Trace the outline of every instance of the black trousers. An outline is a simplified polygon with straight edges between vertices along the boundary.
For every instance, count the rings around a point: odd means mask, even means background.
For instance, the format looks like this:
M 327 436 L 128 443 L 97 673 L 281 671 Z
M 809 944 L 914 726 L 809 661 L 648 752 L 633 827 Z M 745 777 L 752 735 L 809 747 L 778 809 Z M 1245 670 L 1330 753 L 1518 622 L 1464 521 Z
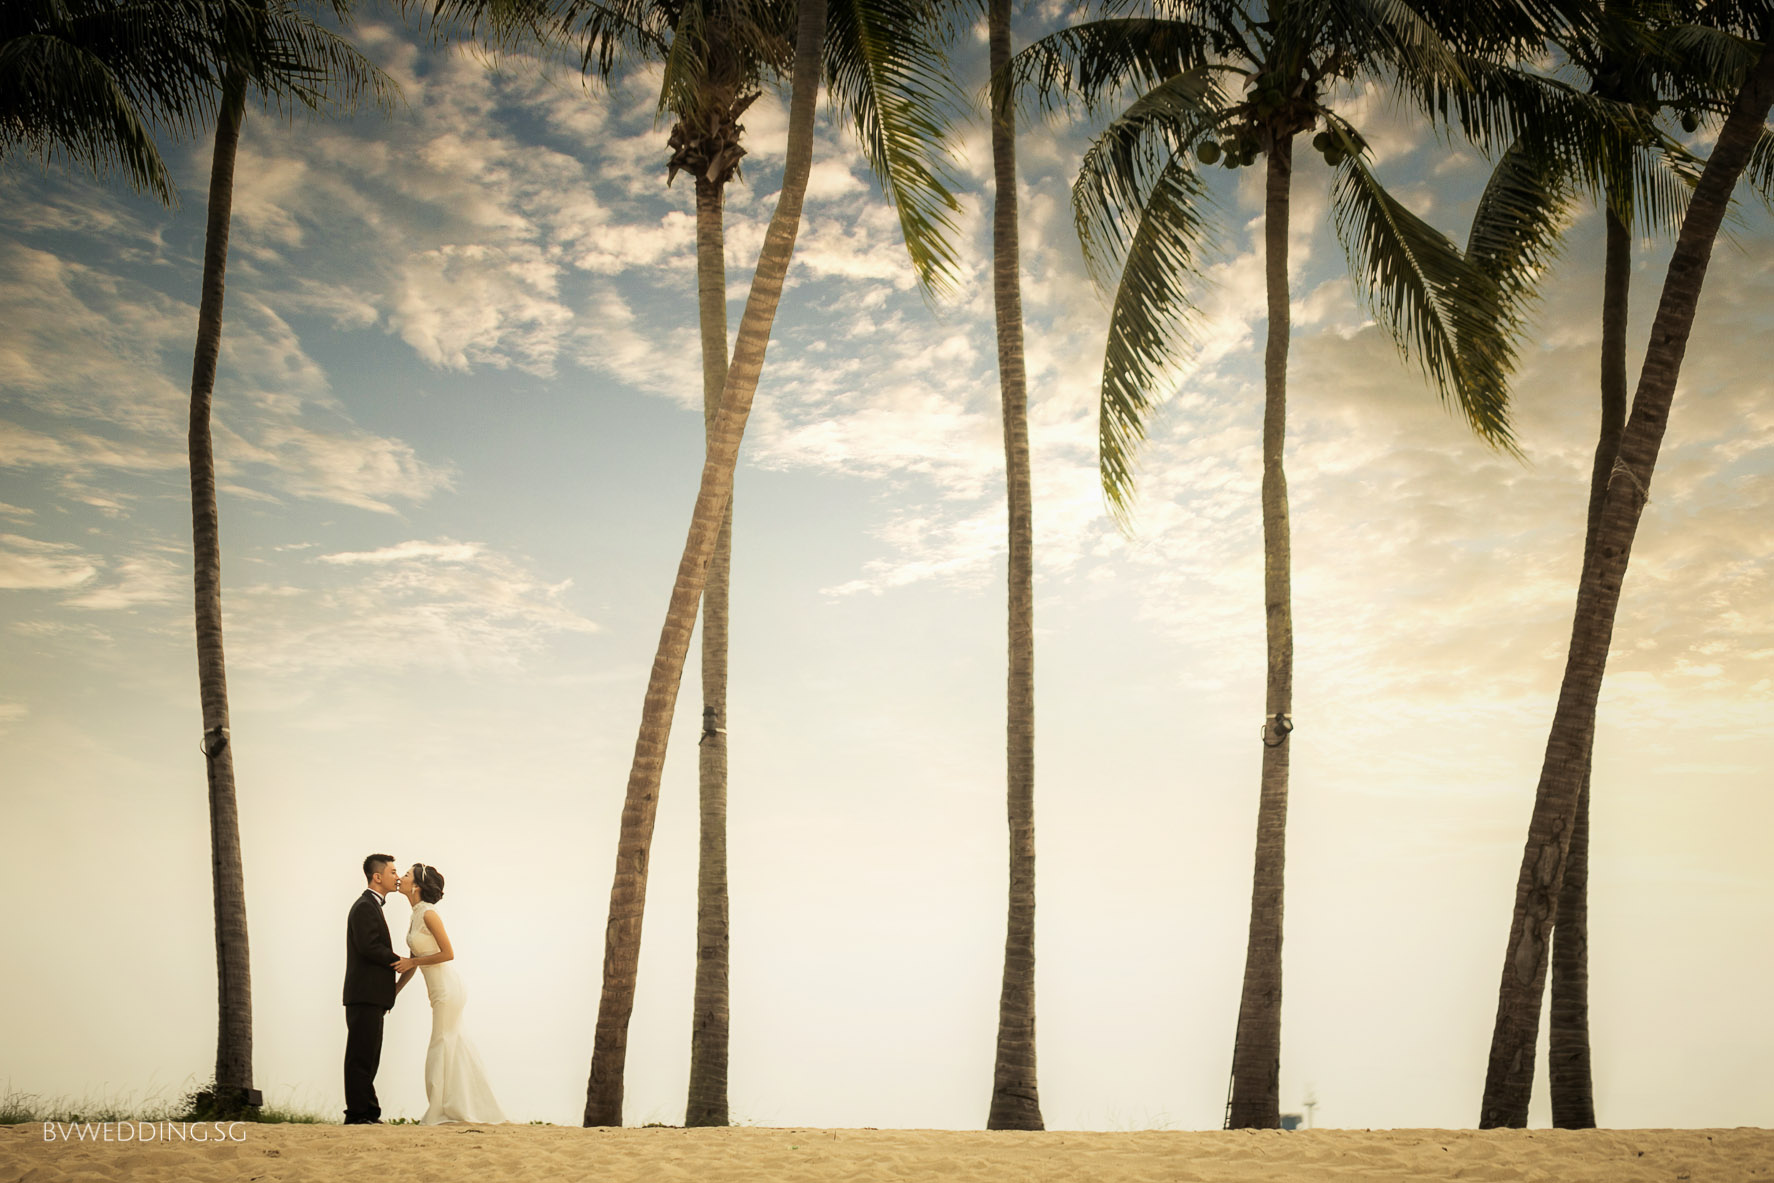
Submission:
M 374 1079 L 379 1068 L 386 1008 L 379 1005 L 347 1004 L 345 1008 L 348 1033 L 344 1061 L 345 1123 L 378 1121 L 381 1113 L 374 1085 Z

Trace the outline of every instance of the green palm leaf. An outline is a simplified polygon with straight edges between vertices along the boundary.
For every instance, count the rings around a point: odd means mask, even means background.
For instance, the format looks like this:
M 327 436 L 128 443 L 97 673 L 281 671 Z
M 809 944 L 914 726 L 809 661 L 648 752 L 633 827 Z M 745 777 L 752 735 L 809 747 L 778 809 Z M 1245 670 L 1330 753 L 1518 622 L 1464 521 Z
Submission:
M 1099 470 L 1104 493 L 1119 524 L 1127 528 L 1135 489 L 1133 462 L 1136 450 L 1146 437 L 1146 421 L 1161 399 L 1155 394 L 1180 360 L 1198 310 L 1192 293 L 1202 274 L 1202 256 L 1212 241 L 1209 224 L 1203 217 L 1207 191 L 1196 173 L 1175 157 L 1158 174 L 1150 188 L 1127 248 L 1111 313 L 1099 405 Z
M 1463 367 L 1463 382 L 1476 390 L 1466 400 L 1484 406 L 1507 404 L 1507 390 L 1477 388 L 1506 379 L 1513 366 L 1515 345 L 1524 334 L 1528 310 L 1538 294 L 1538 278 L 1558 256 L 1563 234 L 1572 220 L 1575 195 L 1565 172 L 1549 167 L 1518 142 L 1506 151 L 1494 170 L 1476 208 L 1465 254 L 1467 262 L 1488 278 L 1494 289 L 1473 303 L 1472 317 L 1496 317 L 1477 334 L 1458 326 L 1458 351 L 1464 358 L 1493 349 L 1495 365 Z
M 1004 93 L 1015 93 L 1041 111 L 1051 111 L 1073 99 L 1092 113 L 1130 87 L 1147 88 L 1177 74 L 1207 65 L 1218 38 L 1211 30 L 1189 21 L 1128 18 L 1091 21 L 1061 30 L 1033 42 L 1011 60 L 1011 84 Z
M 1164 377 L 1178 364 L 1196 310 L 1191 290 L 1201 281 L 1203 255 L 1211 246 L 1208 191 L 1187 162 L 1194 143 L 1225 123 L 1230 104 L 1209 68 L 1197 67 L 1168 78 L 1135 101 L 1095 139 L 1083 158 L 1073 189 L 1074 219 L 1087 266 L 1099 286 L 1115 288 L 1105 355 L 1099 414 L 1099 464 L 1104 493 L 1118 521 L 1126 527 L 1134 493 L 1133 454 L 1145 436 L 1145 418 L 1158 401 Z
M 376 107 L 387 110 L 399 96 L 398 85 L 336 31 L 319 23 L 285 0 L 279 0 L 253 11 L 251 20 L 229 25 L 231 60 L 241 68 L 267 104 L 289 115 L 297 105 L 315 113 L 335 115 L 352 113 L 366 94 Z M 335 18 L 349 26 L 349 6 L 334 1 Z
M 1333 24 L 1348 40 L 1351 52 L 1359 58 L 1390 66 L 1407 77 L 1438 78 L 1458 86 L 1464 78 L 1460 57 L 1447 45 L 1434 25 L 1416 7 L 1401 0 L 1324 0 L 1321 13 L 1315 13 L 1313 24 Z
M 215 111 L 219 89 L 221 46 L 216 14 L 247 7 L 246 0 L 15 0 L 0 6 L 0 160 L 22 151 L 47 163 L 62 158 L 103 178 L 120 172 L 133 186 L 171 205 L 177 196 L 155 141 L 156 128 L 179 140 L 197 136 Z
M 1434 383 L 1445 402 L 1453 400 L 1476 433 L 1495 446 L 1514 450 L 1509 422 L 1507 378 L 1514 361 L 1514 349 L 1502 330 L 1510 321 L 1496 280 L 1466 259 L 1455 244 L 1394 199 L 1370 172 L 1348 125 L 1335 119 L 1331 128 L 1347 154 L 1337 171 L 1332 191 L 1333 221 L 1348 258 L 1358 298 L 1367 306 L 1407 359 L 1414 360 Z
M 1774 208 L 1774 131 L 1765 128 L 1753 148 L 1749 163 L 1745 170 L 1745 175 L 1763 201 Z
M 137 190 L 147 191 L 169 206 L 176 199 L 174 186 L 143 113 L 114 70 L 98 55 L 59 38 L 39 33 L 10 40 L 0 51 L 0 161 L 19 147 L 49 163 L 61 156 L 102 178 L 121 172 Z
M 1189 152 L 1197 141 L 1213 133 L 1231 117 L 1228 98 L 1207 68 L 1196 68 L 1168 78 L 1136 100 L 1095 139 L 1083 157 L 1073 188 L 1074 219 L 1087 267 L 1098 285 L 1106 288 L 1115 283 L 1121 253 L 1143 214 L 1152 189 L 1171 158 Z
M 866 157 L 897 212 L 908 252 L 925 290 L 940 293 L 954 288 L 959 260 L 948 238 L 955 233 L 959 203 L 952 190 L 946 113 L 958 106 L 959 94 L 947 71 L 946 60 L 932 35 L 936 27 L 932 6 L 920 0 L 829 0 L 825 60 L 827 87 L 835 103 L 851 117 Z

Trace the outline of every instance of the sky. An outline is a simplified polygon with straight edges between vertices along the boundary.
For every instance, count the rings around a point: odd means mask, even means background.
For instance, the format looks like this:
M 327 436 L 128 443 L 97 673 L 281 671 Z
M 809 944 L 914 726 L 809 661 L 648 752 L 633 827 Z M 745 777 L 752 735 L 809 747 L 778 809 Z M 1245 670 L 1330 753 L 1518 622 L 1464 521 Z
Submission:
M 251 111 L 239 159 L 216 416 L 228 669 L 251 943 L 257 1083 L 274 1103 L 341 1110 L 343 927 L 368 852 L 437 865 L 468 1003 L 464 1022 L 512 1119 L 576 1123 L 583 1108 L 617 825 L 644 685 L 696 491 L 702 433 L 689 184 L 666 185 L 654 72 L 588 93 L 575 71 L 514 56 L 497 63 L 378 18 L 356 40 L 402 88 L 395 111 L 322 122 Z M 959 130 L 961 294 L 926 300 L 854 141 L 823 112 L 804 222 L 737 473 L 729 714 L 733 1120 L 754 1125 L 979 1128 L 989 1103 L 1007 882 L 1004 777 L 1005 502 L 989 282 L 990 145 L 981 121 Z M 1281 1067 L 1282 1108 L 1336 1127 L 1468 1127 L 1476 1121 L 1516 876 L 1570 626 L 1597 409 L 1601 220 L 1580 212 L 1539 304 L 1514 391 L 1519 461 L 1476 442 L 1354 299 L 1326 206 L 1329 170 L 1303 152 L 1294 187 L 1289 449 L 1297 649 Z M 0 888 L 7 918 L 0 988 L 0 1088 L 45 1097 L 165 1101 L 208 1076 L 215 1052 L 215 968 L 191 601 L 185 418 L 200 272 L 208 144 L 169 147 L 184 199 L 178 210 L 17 161 L 0 173 Z M 1073 235 L 1068 192 L 1089 125 L 1033 119 L 1018 140 L 1035 508 L 1038 1087 L 1049 1129 L 1218 1128 L 1226 1099 L 1254 850 L 1263 661 L 1259 462 L 1262 212 L 1255 171 L 1213 174 L 1220 236 L 1196 348 L 1140 456 L 1138 507 L 1125 533 L 1105 513 L 1093 449 L 1106 312 Z M 1774 226 L 1751 201 L 1715 254 L 1623 598 L 1599 711 L 1593 783 L 1590 984 L 1598 1120 L 1615 1127 L 1767 1125 L 1774 1117 L 1773 941 L 1774 575 Z M 696 662 L 693 649 L 661 795 L 626 1081 L 627 1123 L 683 1121 L 694 954 Z M 1425 131 L 1378 90 L 1341 95 L 1393 192 L 1461 241 L 1486 161 Z M 780 176 L 786 107 L 772 94 L 748 111 L 745 176 L 728 191 L 729 318 L 735 327 Z M 421 1115 L 428 1011 L 411 990 L 390 1015 L 378 1086 L 386 1116 Z M 1636 243 L 1631 365 L 1635 376 L 1669 244 Z M 961 85 L 983 87 L 983 31 L 957 51 Z M 1548 1124 L 1543 1070 L 1530 1119 Z

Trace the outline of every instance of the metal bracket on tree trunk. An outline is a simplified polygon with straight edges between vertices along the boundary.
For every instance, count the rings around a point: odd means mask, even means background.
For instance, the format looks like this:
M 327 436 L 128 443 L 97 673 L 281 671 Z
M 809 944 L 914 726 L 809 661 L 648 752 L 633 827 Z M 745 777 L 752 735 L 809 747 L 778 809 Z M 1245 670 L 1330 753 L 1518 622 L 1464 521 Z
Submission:
M 713 707 L 705 706 L 703 714 L 703 730 L 699 741 L 699 745 L 717 736 L 724 736 L 727 729 L 715 726 L 716 713 Z
M 214 759 L 228 743 L 230 738 L 229 729 L 225 727 L 211 728 L 204 732 L 200 747 L 206 758 Z
M 1265 722 L 1260 729 L 1260 736 L 1265 747 L 1278 747 L 1285 743 L 1288 735 L 1295 728 L 1290 716 L 1283 713 L 1265 717 Z M 1272 723 L 1277 737 L 1272 743 L 1269 737 Z
M 1610 487 L 1616 475 L 1624 475 L 1639 495 L 1641 500 L 1641 508 L 1649 504 L 1650 500 L 1647 488 L 1637 475 L 1621 458 L 1617 456 L 1610 471 L 1608 483 Z

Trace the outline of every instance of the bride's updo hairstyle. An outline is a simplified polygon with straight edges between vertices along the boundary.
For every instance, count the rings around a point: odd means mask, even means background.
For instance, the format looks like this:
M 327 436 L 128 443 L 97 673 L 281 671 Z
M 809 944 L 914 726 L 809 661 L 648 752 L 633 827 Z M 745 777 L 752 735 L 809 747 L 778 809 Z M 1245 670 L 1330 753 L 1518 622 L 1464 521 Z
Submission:
M 443 899 L 445 882 L 444 875 L 434 867 L 416 862 L 410 870 L 419 889 L 419 895 L 422 902 L 434 904 Z

